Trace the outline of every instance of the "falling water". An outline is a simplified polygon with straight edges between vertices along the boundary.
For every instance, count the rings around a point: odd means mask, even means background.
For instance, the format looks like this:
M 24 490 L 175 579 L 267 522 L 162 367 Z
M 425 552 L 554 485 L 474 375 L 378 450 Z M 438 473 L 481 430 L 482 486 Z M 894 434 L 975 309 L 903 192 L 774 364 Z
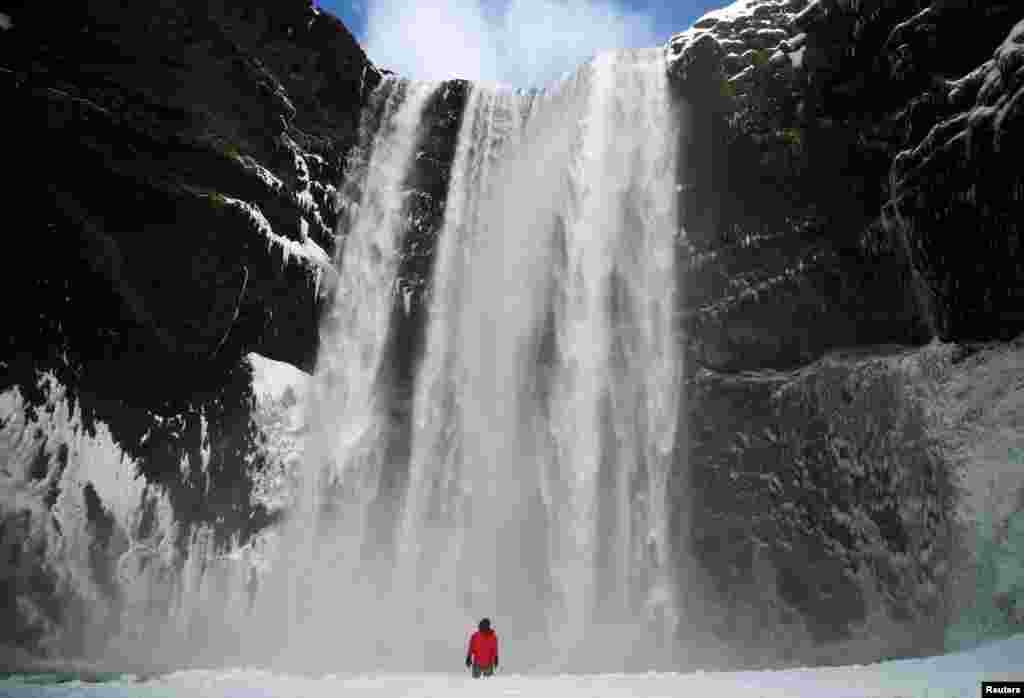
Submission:
M 668 560 L 667 481 L 678 416 L 681 368 L 673 322 L 675 304 L 674 243 L 676 224 L 673 172 L 676 140 L 665 81 L 654 52 L 638 52 L 617 59 L 604 55 L 594 66 L 591 104 L 571 182 L 572 195 L 567 216 L 563 284 L 564 303 L 557 321 L 561 354 L 552 419 L 560 450 L 579 486 L 574 490 L 576 526 L 588 527 L 591 538 L 584 550 L 599 574 L 594 602 L 609 613 L 633 617 L 640 609 L 637 604 L 658 601 L 667 591 L 664 575 Z M 597 535 L 588 522 L 597 520 Z
M 410 482 L 399 535 L 398 577 L 406 582 L 400 591 L 409 613 L 427 628 L 448 628 L 449 641 L 418 637 L 418 645 L 408 648 L 427 665 L 444 654 L 457 655 L 463 631 L 474 623 L 472 615 L 497 598 L 494 594 L 473 604 L 462 602 L 493 582 L 499 555 L 517 559 L 519 551 L 501 550 L 502 543 L 494 537 L 496 509 L 489 512 L 502 481 L 501 464 L 487 458 L 482 437 L 481 413 L 474 411 L 472 389 L 480 384 L 480 348 L 464 343 L 464 331 L 472 328 L 474 341 L 479 339 L 480 327 L 466 328 L 466 307 L 476 289 L 471 275 L 482 245 L 502 233 L 502 221 L 494 218 L 487 204 L 498 187 L 504 186 L 498 175 L 505 150 L 518 142 L 523 120 L 523 99 L 506 91 L 473 89 L 468 97 L 450 179 L 444 224 L 437 251 L 427 347 L 422 361 L 414 399 L 414 431 Z M 492 288 L 484 290 L 491 299 L 503 292 L 504 282 L 495 276 Z M 515 435 L 498 429 L 486 432 L 497 439 Z M 501 313 L 500 302 L 489 309 Z
M 521 97 L 478 88 L 471 95 L 460 134 L 435 276 L 430 334 L 416 393 L 414 449 L 401 538 L 400 578 L 414 581 L 406 591 L 425 626 L 438 628 L 484 615 L 496 615 L 521 654 L 532 662 L 563 666 L 625 658 L 640 636 L 658 635 L 647 616 L 671 612 L 666 487 L 678 416 L 681 366 L 673 331 L 675 210 L 673 205 L 674 121 L 658 51 L 604 55 L 525 107 Z M 545 639 L 557 634 L 556 646 L 575 650 L 554 654 Z
M 395 493 L 382 485 L 382 471 L 395 468 L 387 410 L 387 346 L 405 217 L 405 181 L 420 134 L 419 121 L 432 88 L 392 80 L 379 89 L 363 123 L 366 158 L 357 162 L 347 210 L 349 229 L 339 257 L 339 286 L 322 334 L 323 344 L 309 406 L 311 429 L 305 449 L 302 504 L 292 517 L 276 583 L 261 591 L 258 610 L 283 605 L 288 657 L 319 658 L 347 667 L 442 668 L 462 654 L 465 630 L 484 614 L 495 618 L 507 655 L 518 668 L 639 668 L 656 664 L 673 614 L 666 483 L 675 447 L 681 368 L 673 326 L 675 279 L 673 266 L 675 127 L 660 50 L 604 54 L 546 92 L 528 95 L 476 86 L 469 91 L 454 158 L 443 225 L 436 250 L 427 333 L 415 383 L 406 486 Z M 381 498 L 389 498 L 390 519 L 374 514 Z
M 374 660 L 375 645 L 354 637 L 351 630 L 374 619 L 361 613 L 378 594 L 373 580 L 365 576 L 364 549 L 372 525 L 370 512 L 379 489 L 389 433 L 386 406 L 382 404 L 380 387 L 386 367 L 384 359 L 395 295 L 402 239 L 408 227 L 406 178 L 419 139 L 422 111 L 436 86 L 388 79 L 375 92 L 361 124 L 361 144 L 348 164 L 351 179 L 340 203 L 348 223 L 338 243 L 339 284 L 321 332 L 322 349 L 307 404 L 309 431 L 305 441 L 300 503 L 287 525 L 282 565 L 260 599 L 260 611 L 279 603 L 288 609 L 280 629 L 289 633 L 279 644 L 286 659 L 308 662 L 326 657 L 352 665 Z

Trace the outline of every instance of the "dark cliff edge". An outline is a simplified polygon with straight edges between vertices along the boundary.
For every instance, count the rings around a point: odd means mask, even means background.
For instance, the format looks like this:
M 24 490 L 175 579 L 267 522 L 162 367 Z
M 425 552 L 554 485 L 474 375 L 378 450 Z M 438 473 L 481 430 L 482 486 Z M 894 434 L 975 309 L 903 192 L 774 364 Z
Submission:
M 1021 111 L 1024 10 L 1016 2 L 742 0 L 702 18 L 666 45 L 669 75 L 685 118 L 678 180 L 684 236 L 680 248 L 688 363 L 689 460 L 676 479 L 676 494 L 701 493 L 673 524 L 694 558 L 709 598 L 689 616 L 737 650 L 729 661 L 751 665 L 810 662 L 844 663 L 939 652 L 1023 627 L 1024 599 L 1008 576 L 993 587 L 992 556 L 1012 552 L 1024 487 L 1013 458 L 1017 377 L 997 393 L 991 373 L 1006 381 L 1020 344 L 1000 344 L 1021 334 L 1020 174 L 1009 160 L 1024 129 Z M 990 519 L 977 503 L 996 480 L 1007 495 Z M 994 402 L 959 409 L 978 394 Z M 988 341 L 977 364 L 965 359 Z

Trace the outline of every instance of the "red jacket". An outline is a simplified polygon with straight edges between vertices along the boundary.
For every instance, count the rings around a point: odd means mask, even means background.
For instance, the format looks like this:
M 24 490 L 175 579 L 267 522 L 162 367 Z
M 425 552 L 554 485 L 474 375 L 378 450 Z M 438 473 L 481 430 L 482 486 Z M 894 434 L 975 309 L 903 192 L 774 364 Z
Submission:
M 498 653 L 498 647 L 497 636 L 493 630 L 486 631 L 478 631 L 473 634 L 470 640 L 467 656 L 472 658 L 473 662 L 479 666 L 486 667 L 497 663 Z

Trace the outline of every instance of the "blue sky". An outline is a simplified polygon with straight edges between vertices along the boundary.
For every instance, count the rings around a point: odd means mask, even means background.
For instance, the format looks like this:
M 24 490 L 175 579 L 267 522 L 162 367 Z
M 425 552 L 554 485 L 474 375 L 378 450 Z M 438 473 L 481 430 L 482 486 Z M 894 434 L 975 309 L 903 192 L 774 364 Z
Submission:
M 433 80 L 458 77 L 519 87 L 541 86 L 571 70 L 597 52 L 621 48 L 658 46 L 709 10 L 728 4 L 732 0 L 679 0 L 664 2 L 641 0 L 318 0 L 318 5 L 339 17 L 354 33 L 375 64 L 414 79 Z

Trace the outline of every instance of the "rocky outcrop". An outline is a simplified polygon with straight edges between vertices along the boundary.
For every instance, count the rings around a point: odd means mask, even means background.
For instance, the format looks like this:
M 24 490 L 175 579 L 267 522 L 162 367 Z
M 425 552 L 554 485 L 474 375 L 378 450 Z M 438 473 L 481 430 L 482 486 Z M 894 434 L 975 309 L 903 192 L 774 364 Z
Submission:
M 692 379 L 688 393 L 690 472 L 674 486 L 698 492 L 687 520 L 674 522 L 705 574 L 710 599 L 693 620 L 740 650 L 742 662 L 762 665 L 808 662 L 858 662 L 943 651 L 943 630 L 947 622 L 956 491 L 946 435 L 933 408 L 950 373 L 953 347 L 939 345 L 918 350 L 893 347 L 832 354 L 799 370 L 723 374 L 702 370 Z
M 96 1 L 55 12 L 32 5 L 12 7 L 0 52 L 0 86 L 5 96 L 4 131 L 13 136 L 7 152 L 20 171 L 7 188 L 8 219 L 22 221 L 8 251 L 25 255 L 4 278 L 5 297 L 11 299 L 3 349 L 4 390 L 16 386 L 31 404 L 42 402 L 38 377 L 49 371 L 82 409 L 83 425 L 104 421 L 127 452 L 173 476 L 187 450 L 165 425 L 185 414 L 226 424 L 247 418 L 224 412 L 227 404 L 245 408 L 244 383 L 233 380 L 241 357 L 252 350 L 308 369 L 317 346 L 320 303 L 332 285 L 336 186 L 341 181 L 345 155 L 353 143 L 364 96 L 381 78 L 341 22 L 301 0 L 260 8 L 244 2 L 132 4 Z M 148 455 L 166 449 L 166 461 Z
M 967 371 L 949 348 L 908 348 L 935 336 L 948 340 L 1005 339 L 1019 335 L 1020 181 L 1009 159 L 1019 133 L 1021 7 L 1009 2 L 742 0 L 700 19 L 666 46 L 669 71 L 687 125 L 678 177 L 685 236 L 680 248 L 690 363 L 690 473 L 678 484 L 701 494 L 679 525 L 722 609 L 702 621 L 735 648 L 753 648 L 740 661 L 847 661 L 943 650 L 942 634 L 963 611 L 972 579 L 987 578 L 973 530 L 979 509 L 964 513 L 959 504 L 978 499 L 979 481 L 961 491 L 950 484 L 979 466 L 959 437 L 933 405 L 962 405 Z M 1002 506 L 988 547 L 1006 544 L 1012 507 Z M 986 600 L 992 616 L 989 628 L 1013 620 L 1012 602 Z M 892 342 L 904 349 L 881 351 L 876 346 Z M 854 359 L 841 347 L 864 347 Z M 1006 496 L 1013 500 L 1022 485 L 1015 482 Z
M 3 641 L 65 654 L 101 650 L 103 643 L 67 636 L 65 630 L 84 624 L 84 602 L 92 597 L 116 618 L 128 592 L 108 583 L 130 540 L 162 539 L 169 553 L 148 575 L 184 565 L 193 531 L 212 530 L 212 548 L 244 540 L 274 516 L 251 493 L 264 461 L 246 354 L 253 351 L 309 369 L 316 355 L 320 306 L 333 286 L 337 194 L 365 96 L 382 79 L 343 24 L 303 0 L 258 6 L 247 2 L 122 3 L 94 0 L 59 9 L 24 3 L 4 4 L 0 53 L 0 89 L 10 171 L 4 197 L 10 229 L 2 288 L 6 312 L 0 359 L 5 471 L 0 510 L 16 568 L 0 575 L 12 604 Z M 130 468 L 148 494 L 127 504 L 99 478 Z M 57 560 L 59 550 L 84 549 L 91 551 L 83 561 Z M 157 525 L 149 500 L 161 502 L 171 517 Z M 91 514 L 81 521 L 63 516 L 75 501 Z M 48 435 L 54 415 L 63 413 L 62 435 Z M 99 439 L 102 449 L 80 446 Z
M 902 251 L 880 243 L 882 227 L 879 221 L 888 166 L 885 155 L 862 145 L 858 132 L 839 119 L 820 115 L 808 83 L 809 65 L 814 65 L 813 38 L 796 25 L 808 8 L 805 1 L 743 0 L 699 20 L 693 28 L 673 38 L 666 48 L 671 79 L 683 102 L 690 134 L 683 144 L 680 203 L 687 239 L 683 251 L 688 327 L 694 361 L 721 370 L 794 367 L 815 359 L 831 348 L 861 344 L 923 341 L 931 334 L 913 291 L 910 267 Z
M 877 2 L 743 0 L 699 20 L 693 28 L 673 38 L 666 49 L 670 74 L 687 107 L 693 135 L 684 146 L 681 204 L 690 245 L 690 325 L 695 358 L 708 366 L 727 369 L 799 365 L 831 347 L 874 342 L 918 342 L 936 334 L 948 340 L 1014 337 L 1023 327 L 1014 321 L 1015 236 L 1016 178 L 982 176 L 1003 167 L 995 142 L 1012 139 L 1014 34 L 990 58 L 1021 13 L 1013 3 Z M 950 230 L 982 230 L 990 244 L 955 245 Z M 796 329 L 788 343 L 779 344 L 777 327 Z M 1004 261 L 993 273 L 977 271 L 995 257 Z M 977 123 L 978 138 L 966 138 L 967 122 Z M 974 105 L 983 80 L 990 86 Z M 750 258 L 768 261 L 751 270 Z
M 892 196 L 885 209 L 887 225 L 905 242 L 913 267 L 918 271 L 941 337 L 974 340 L 1012 338 L 1024 328 L 1020 279 L 1024 273 L 1020 219 L 1024 183 L 1013 161 L 1024 132 L 1024 20 L 1014 27 L 990 60 L 956 80 L 939 80 L 914 106 L 929 113 L 923 125 L 914 125 L 925 135 L 897 156 L 891 174 Z M 906 33 L 925 33 L 930 22 L 950 21 L 937 11 L 923 13 L 907 24 Z
M 798 370 L 723 374 L 702 369 L 688 387 L 690 472 L 678 471 L 673 479 L 674 496 L 685 502 L 687 490 L 701 493 L 672 521 L 681 540 L 687 541 L 703 575 L 689 578 L 709 593 L 687 617 L 687 629 L 703 628 L 734 648 L 736 657 L 723 653 L 726 666 L 866 662 L 959 649 L 992 637 L 1020 632 L 1024 622 L 1024 588 L 1021 584 L 1019 548 L 1024 541 L 1024 480 L 1020 428 L 1024 392 L 1019 379 L 1023 340 L 1012 342 L 973 346 L 934 343 L 921 348 L 870 347 L 833 353 Z
M 231 3 L 194 6 L 187 2 L 125 8 L 116 3 L 86 3 L 56 17 L 36 7 L 13 10 L 0 61 L 9 107 L 5 115 L 9 132 L 19 134 L 16 157 L 24 169 L 11 198 L 24 206 L 40 235 L 78 234 L 81 266 L 114 286 L 131 321 L 145 328 L 154 346 L 170 354 L 203 361 L 250 347 L 306 367 L 311 363 L 317 335 L 316 285 L 328 271 L 335 224 L 333 193 L 356 128 L 362 95 L 379 77 L 343 25 L 304 2 L 285 3 L 269 12 Z

